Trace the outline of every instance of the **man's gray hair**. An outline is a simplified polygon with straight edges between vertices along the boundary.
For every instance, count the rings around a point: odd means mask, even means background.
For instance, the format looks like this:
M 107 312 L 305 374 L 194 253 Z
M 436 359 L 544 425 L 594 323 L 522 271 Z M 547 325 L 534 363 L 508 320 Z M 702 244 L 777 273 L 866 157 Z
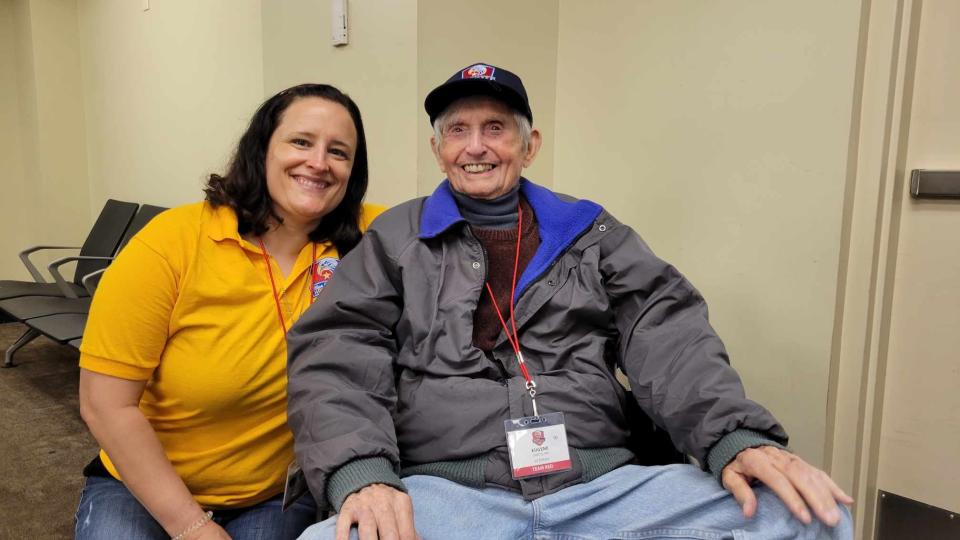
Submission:
M 436 119 L 433 124 L 435 142 L 438 148 L 442 145 L 444 131 L 449 124 L 453 115 L 466 100 L 474 99 L 476 97 L 471 96 L 456 101 L 446 108 Z M 522 152 L 526 153 L 529 148 L 532 136 L 532 125 L 525 115 L 518 111 L 510 109 L 519 131 L 522 143 Z M 482 96 L 475 96 L 478 97 L 482 99 Z

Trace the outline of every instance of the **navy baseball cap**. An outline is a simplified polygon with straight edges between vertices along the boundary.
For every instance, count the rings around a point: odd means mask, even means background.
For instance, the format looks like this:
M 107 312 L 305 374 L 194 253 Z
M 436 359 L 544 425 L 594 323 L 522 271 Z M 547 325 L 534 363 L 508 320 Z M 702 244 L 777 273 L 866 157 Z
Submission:
M 427 95 L 424 104 L 432 125 L 436 119 L 451 103 L 460 98 L 477 95 L 490 97 L 502 102 L 521 113 L 532 122 L 532 114 L 525 89 L 520 78 L 507 70 L 489 64 L 477 63 L 463 68 Z

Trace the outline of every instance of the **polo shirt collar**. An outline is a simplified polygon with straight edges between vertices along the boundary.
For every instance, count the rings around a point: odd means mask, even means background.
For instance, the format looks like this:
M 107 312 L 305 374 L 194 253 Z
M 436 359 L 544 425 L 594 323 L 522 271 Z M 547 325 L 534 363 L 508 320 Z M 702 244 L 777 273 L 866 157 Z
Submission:
M 244 244 L 238 230 L 238 219 L 235 212 L 230 206 L 226 205 L 214 206 L 210 203 L 206 201 L 205 206 L 204 218 L 202 221 L 202 230 L 213 240 L 218 242 L 229 239 L 237 241 L 239 243 Z

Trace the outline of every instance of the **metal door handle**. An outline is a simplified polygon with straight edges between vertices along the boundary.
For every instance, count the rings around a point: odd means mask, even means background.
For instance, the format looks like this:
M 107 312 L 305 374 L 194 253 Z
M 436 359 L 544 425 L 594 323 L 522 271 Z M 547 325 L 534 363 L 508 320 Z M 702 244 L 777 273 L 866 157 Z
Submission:
M 944 171 L 916 169 L 911 172 L 910 190 L 911 196 L 918 199 L 960 199 L 960 171 Z

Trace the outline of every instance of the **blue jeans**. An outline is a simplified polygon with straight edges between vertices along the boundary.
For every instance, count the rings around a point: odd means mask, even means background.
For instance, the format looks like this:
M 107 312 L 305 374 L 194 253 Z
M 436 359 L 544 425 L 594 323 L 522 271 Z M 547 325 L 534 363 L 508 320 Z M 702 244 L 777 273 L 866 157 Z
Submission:
M 129 491 L 123 483 L 111 478 L 89 476 L 83 489 L 75 520 L 75 539 L 80 540 L 168 540 L 170 536 Z M 305 495 L 285 512 L 281 511 L 281 495 L 256 505 L 239 509 L 215 510 L 213 520 L 223 527 L 234 540 L 257 540 L 294 539 L 310 525 L 316 521 L 316 508 L 312 497 Z
M 852 538 L 852 522 L 847 508 L 842 508 L 842 522 L 832 529 L 816 521 L 808 526 L 795 519 L 772 491 L 764 487 L 755 487 L 759 506 L 753 519 L 744 519 L 740 506 L 711 476 L 690 465 L 651 467 L 627 465 L 588 483 L 572 486 L 529 503 L 516 493 L 497 488 L 474 489 L 432 476 L 413 476 L 403 479 L 414 504 L 416 529 L 423 539 L 509 539 L 560 540 L 672 538 L 677 539 L 787 539 Z M 306 529 L 300 540 L 334 539 L 336 516 Z

